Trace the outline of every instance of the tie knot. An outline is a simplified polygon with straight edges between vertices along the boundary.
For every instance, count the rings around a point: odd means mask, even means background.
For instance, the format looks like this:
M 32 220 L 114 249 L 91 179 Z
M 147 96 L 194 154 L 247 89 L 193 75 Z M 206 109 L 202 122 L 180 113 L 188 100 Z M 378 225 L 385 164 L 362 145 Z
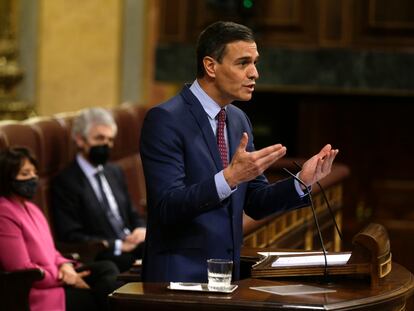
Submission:
M 94 175 L 95 178 L 100 182 L 102 176 L 104 176 L 103 170 L 97 170 Z
M 218 114 L 217 117 L 218 115 L 218 120 L 221 121 L 225 121 L 226 119 L 226 112 L 224 108 L 222 108 Z

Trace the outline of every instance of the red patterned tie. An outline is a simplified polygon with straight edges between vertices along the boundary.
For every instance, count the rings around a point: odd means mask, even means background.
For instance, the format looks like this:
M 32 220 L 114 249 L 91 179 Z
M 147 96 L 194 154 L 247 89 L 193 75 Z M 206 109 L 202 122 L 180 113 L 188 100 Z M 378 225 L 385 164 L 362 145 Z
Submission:
M 217 142 L 219 151 L 223 166 L 225 169 L 228 165 L 228 160 L 227 153 L 228 155 L 227 147 L 224 134 L 224 130 L 226 118 L 226 112 L 224 108 L 222 108 L 218 114 L 218 118 L 217 137 Z

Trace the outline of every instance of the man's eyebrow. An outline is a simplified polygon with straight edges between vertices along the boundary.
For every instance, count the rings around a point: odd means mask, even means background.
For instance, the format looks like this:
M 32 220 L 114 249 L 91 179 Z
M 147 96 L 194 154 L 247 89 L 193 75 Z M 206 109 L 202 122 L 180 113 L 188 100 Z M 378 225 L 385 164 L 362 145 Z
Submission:
M 252 60 L 254 61 L 258 61 L 259 57 L 259 56 L 252 58 L 254 57 L 248 56 L 242 56 L 238 58 L 234 61 L 238 62 L 243 61 L 248 61 Z
M 238 58 L 237 57 L 236 62 L 241 61 L 249 61 L 253 58 L 250 56 L 243 56 Z

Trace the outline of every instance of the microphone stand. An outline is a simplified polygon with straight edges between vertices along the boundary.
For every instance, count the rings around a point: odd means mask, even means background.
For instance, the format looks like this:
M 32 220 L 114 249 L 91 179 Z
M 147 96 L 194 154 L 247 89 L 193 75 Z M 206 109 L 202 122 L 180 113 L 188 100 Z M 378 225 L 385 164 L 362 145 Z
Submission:
M 329 211 L 332 219 L 334 223 L 336 230 L 341 240 L 342 242 L 343 240 L 343 236 L 341 231 L 337 223 L 333 212 L 323 187 L 322 186 L 318 180 L 316 183 L 321 191 L 323 197 Z M 295 161 L 293 161 L 293 164 L 301 170 L 302 168 L 302 166 Z
M 306 189 L 306 193 L 309 197 L 311 205 L 310 204 L 314 220 L 318 233 L 319 239 L 322 249 L 323 252 L 325 265 L 324 266 L 324 275 L 325 281 L 327 281 L 328 273 L 327 253 L 324 244 L 323 239 L 318 220 L 317 221 L 316 213 L 311 194 L 310 190 L 302 180 L 287 169 L 283 167 L 283 170 L 287 173 L 302 185 Z

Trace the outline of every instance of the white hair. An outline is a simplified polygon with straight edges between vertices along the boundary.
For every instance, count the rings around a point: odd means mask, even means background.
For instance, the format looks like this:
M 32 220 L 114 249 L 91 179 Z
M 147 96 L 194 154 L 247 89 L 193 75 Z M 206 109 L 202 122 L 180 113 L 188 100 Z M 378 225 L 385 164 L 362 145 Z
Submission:
M 111 127 L 115 136 L 117 132 L 117 126 L 110 112 L 102 108 L 87 108 L 82 110 L 81 110 L 80 114 L 75 118 L 72 127 L 72 137 L 75 138 L 79 135 L 86 138 L 91 128 L 92 127 L 98 125 L 103 125 Z

